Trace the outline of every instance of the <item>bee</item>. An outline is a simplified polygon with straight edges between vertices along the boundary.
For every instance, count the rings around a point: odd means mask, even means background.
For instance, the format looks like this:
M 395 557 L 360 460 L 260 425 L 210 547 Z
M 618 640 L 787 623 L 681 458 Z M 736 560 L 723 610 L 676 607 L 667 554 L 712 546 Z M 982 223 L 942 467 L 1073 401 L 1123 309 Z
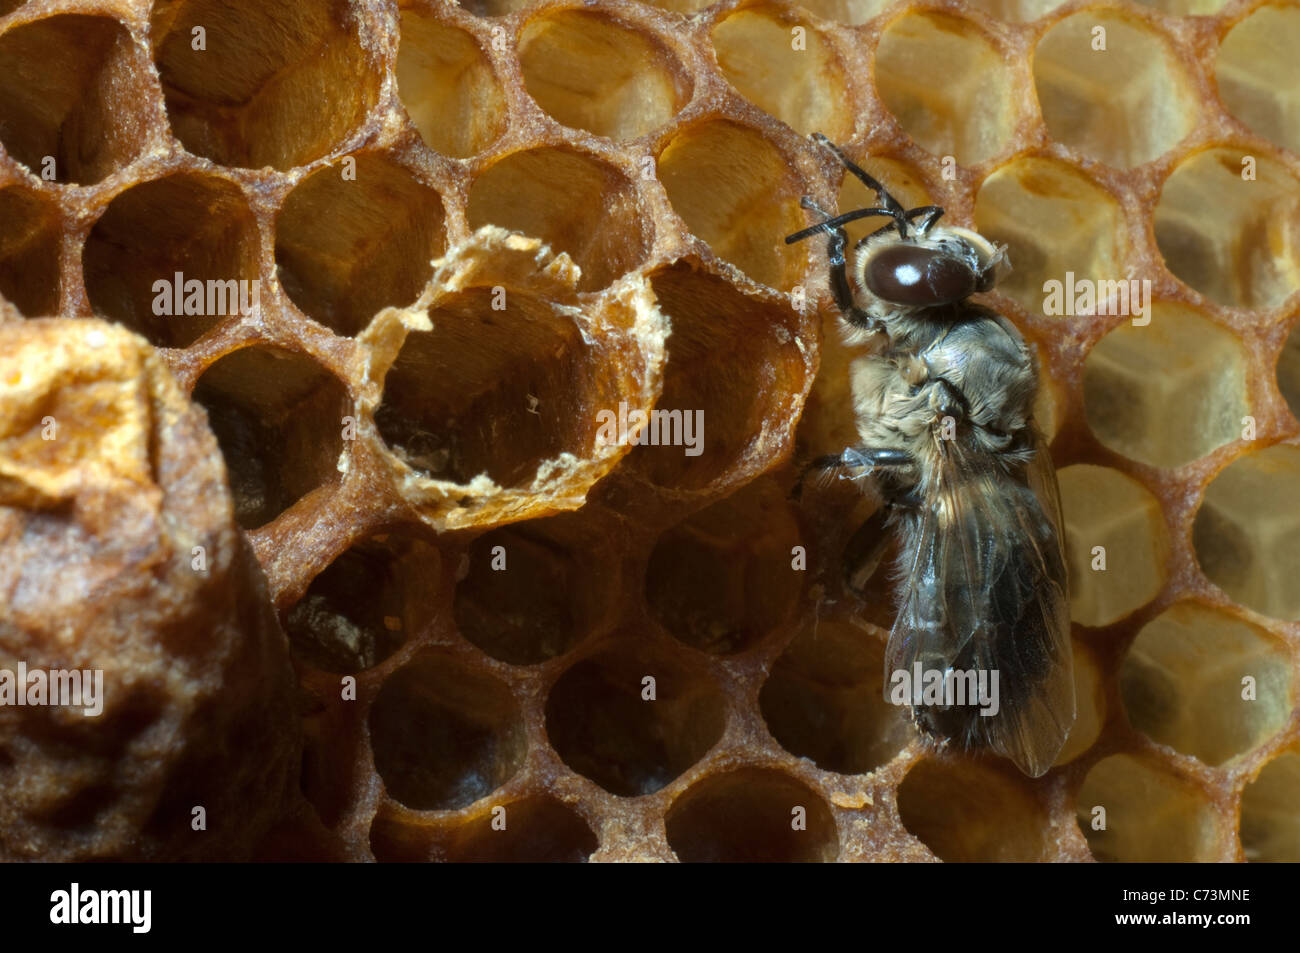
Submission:
M 823 136 L 813 136 L 877 197 L 877 206 L 830 216 L 806 196 L 802 204 L 822 220 L 786 238 L 788 244 L 822 233 L 829 238 L 830 287 L 849 341 L 878 336 L 876 349 L 852 362 L 850 384 L 859 445 L 814 461 L 809 468 L 839 472 L 841 479 L 873 480 L 885 501 L 886 523 L 899 539 L 897 611 L 885 658 L 885 698 L 908 703 L 918 729 L 937 743 L 972 751 L 988 749 L 1012 759 L 1027 776 L 1041 777 L 1057 757 L 1076 716 L 1060 500 L 1049 454 L 1031 416 L 1039 376 L 1034 353 L 1007 318 L 968 300 L 973 293 L 991 290 L 1008 267 L 1005 251 L 970 229 L 937 226 L 944 210 L 936 205 L 907 209 Z M 848 258 L 845 223 L 876 215 L 889 216 L 889 223 L 857 242 Z M 962 691 L 979 683 L 978 705 Z

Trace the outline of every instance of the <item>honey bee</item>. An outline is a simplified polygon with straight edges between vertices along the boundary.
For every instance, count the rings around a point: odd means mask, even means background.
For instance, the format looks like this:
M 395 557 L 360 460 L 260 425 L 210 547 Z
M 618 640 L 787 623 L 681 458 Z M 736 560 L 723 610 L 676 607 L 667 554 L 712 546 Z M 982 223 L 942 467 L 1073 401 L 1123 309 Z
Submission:
M 967 300 L 971 294 L 992 289 L 1007 267 L 1005 251 L 969 229 L 938 226 L 942 207 L 903 208 L 885 188 L 821 135 L 813 137 L 878 197 L 877 206 L 831 216 L 806 197 L 803 204 L 823 220 L 786 238 L 789 244 L 820 233 L 829 236 L 830 284 L 849 341 L 878 335 L 877 347 L 850 367 L 853 407 L 860 444 L 809 465 L 857 481 L 873 479 L 885 501 L 886 523 L 899 537 L 897 613 L 885 655 L 885 698 L 910 704 L 913 721 L 932 740 L 968 750 L 990 749 L 1011 759 L 1030 777 L 1044 774 L 1059 754 L 1076 715 L 1060 500 L 1049 454 L 1031 416 L 1039 379 L 1035 354 L 1007 318 Z M 850 280 L 845 223 L 882 214 L 891 221 L 854 245 Z

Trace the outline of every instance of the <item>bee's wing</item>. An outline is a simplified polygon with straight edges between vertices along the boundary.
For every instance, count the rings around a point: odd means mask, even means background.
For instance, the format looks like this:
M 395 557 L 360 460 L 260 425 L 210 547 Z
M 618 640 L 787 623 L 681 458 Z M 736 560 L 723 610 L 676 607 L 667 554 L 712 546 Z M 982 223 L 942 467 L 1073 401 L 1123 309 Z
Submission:
M 1031 420 L 1030 425 L 1034 440 L 1034 455 L 1026 469 L 1027 482 L 1039 507 L 1039 514 L 1047 519 L 1051 529 L 1038 541 L 1044 589 L 1037 604 L 1043 627 L 1044 648 L 1051 660 L 1050 676 L 1042 684 L 1036 698 L 1044 725 L 1053 727 L 1050 742 L 1045 745 L 1051 754 L 1040 763 L 1038 772 L 1027 772 L 1037 776 L 1046 771 L 1056 759 L 1074 723 L 1077 711 L 1074 681 L 1067 565 L 1065 551 L 1065 526 L 1058 483 L 1046 441 Z M 1035 515 L 1021 511 L 1021 525 L 1031 529 Z M 1027 764 L 1014 754 L 1007 753 L 1023 767 Z
M 1029 425 L 1033 440 L 1034 454 L 1026 469 L 1027 482 L 1039 501 L 1045 514 L 1053 522 L 1059 555 L 1063 568 L 1065 564 L 1064 537 L 1064 518 L 1057 479 L 1045 438 L 1031 418 Z M 1066 577 L 1062 575 L 1061 579 L 1062 587 L 1066 587 Z M 1064 617 L 1068 623 L 1068 605 Z M 1066 593 L 1068 599 L 1068 587 Z
M 1049 456 L 1039 440 L 1033 461 L 1021 477 L 1010 475 L 987 455 L 962 447 L 959 441 L 940 441 L 940 460 L 922 508 L 906 518 L 912 521 L 903 552 L 904 591 L 886 655 L 886 685 L 896 670 L 911 672 L 918 661 L 924 669 L 998 672 L 997 713 L 986 717 L 974 706 L 961 713 L 946 710 L 939 725 L 943 733 L 969 748 L 990 747 L 1014 760 L 1026 774 L 1037 777 L 1048 769 L 1063 745 L 1075 715 L 1069 618 L 1059 505 Z

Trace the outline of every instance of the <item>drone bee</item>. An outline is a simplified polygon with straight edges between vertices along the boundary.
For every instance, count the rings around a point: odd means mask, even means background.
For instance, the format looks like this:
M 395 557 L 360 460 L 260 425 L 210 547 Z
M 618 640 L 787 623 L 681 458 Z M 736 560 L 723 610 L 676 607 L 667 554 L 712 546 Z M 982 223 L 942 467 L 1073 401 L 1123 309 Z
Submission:
M 877 196 L 878 206 L 831 216 L 806 197 L 802 204 L 823 220 L 786 238 L 788 244 L 822 233 L 829 237 L 830 286 L 849 340 L 882 333 L 887 343 L 851 364 L 851 390 L 860 445 L 815 461 L 809 466 L 859 481 L 872 476 L 885 500 L 886 522 L 899 537 L 897 614 L 885 655 L 885 695 L 904 682 L 913 719 L 921 731 L 939 742 L 970 750 L 990 749 L 1010 758 L 1030 777 L 1044 774 L 1056 758 L 1076 717 L 1060 501 L 1048 451 L 1030 416 L 1039 381 L 1035 355 L 1007 318 L 966 300 L 971 294 L 992 289 L 1006 266 L 1005 252 L 971 230 L 936 226 L 944 210 L 934 205 L 906 210 L 880 184 L 822 136 L 813 136 Z M 855 243 L 850 280 L 845 223 L 884 214 L 890 223 Z M 961 697 L 977 676 L 982 689 L 979 705 Z M 911 679 L 926 678 L 926 694 Z M 985 705 L 989 683 L 997 698 Z

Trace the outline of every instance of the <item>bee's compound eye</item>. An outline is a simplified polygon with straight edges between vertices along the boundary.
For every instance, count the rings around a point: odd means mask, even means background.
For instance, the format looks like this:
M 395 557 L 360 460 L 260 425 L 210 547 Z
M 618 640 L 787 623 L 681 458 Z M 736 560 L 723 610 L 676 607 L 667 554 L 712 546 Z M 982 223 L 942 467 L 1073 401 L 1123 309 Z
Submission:
M 975 291 L 977 277 L 965 261 L 941 250 L 917 245 L 899 244 L 882 249 L 873 256 L 866 269 L 865 280 L 872 293 L 886 301 L 904 306 L 930 307 L 960 301 Z

